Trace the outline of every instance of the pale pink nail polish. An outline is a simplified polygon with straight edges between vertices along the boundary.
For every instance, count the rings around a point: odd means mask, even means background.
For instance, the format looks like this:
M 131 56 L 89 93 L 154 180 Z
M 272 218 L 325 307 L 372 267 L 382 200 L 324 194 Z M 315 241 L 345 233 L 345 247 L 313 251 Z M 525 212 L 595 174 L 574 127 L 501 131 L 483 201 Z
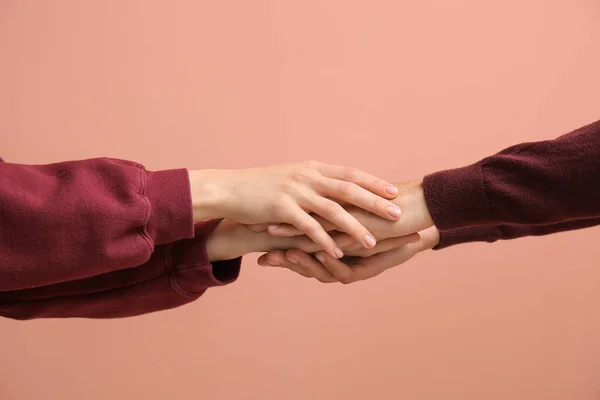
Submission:
M 325 257 L 322 253 L 318 253 L 317 255 L 316 253 L 316 257 L 321 263 L 325 263 Z
M 376 239 L 372 236 L 370 235 L 366 235 L 365 238 L 365 244 L 366 244 L 368 248 L 373 248 L 376 244 Z
M 269 261 L 268 264 L 272 266 L 279 266 L 281 265 L 277 262 L 273 261 Z
M 342 258 L 344 255 L 343 251 L 339 248 L 336 248 L 334 251 L 335 254 L 337 258 Z
M 390 195 L 394 195 L 398 194 L 398 189 L 397 187 L 392 185 L 389 185 L 384 188 L 385 192 Z
M 387 209 L 388 214 L 393 217 L 396 218 L 397 218 L 400 216 L 401 212 L 400 208 L 396 206 L 389 206 Z
M 298 262 L 298 260 L 292 256 L 286 256 L 286 260 L 293 264 L 297 264 Z

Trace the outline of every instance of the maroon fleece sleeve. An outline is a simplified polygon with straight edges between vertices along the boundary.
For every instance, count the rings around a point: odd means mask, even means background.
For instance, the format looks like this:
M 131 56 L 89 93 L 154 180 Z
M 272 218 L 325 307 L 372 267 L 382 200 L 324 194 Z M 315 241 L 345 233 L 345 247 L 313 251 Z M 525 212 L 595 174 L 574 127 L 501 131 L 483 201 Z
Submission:
M 156 245 L 193 237 L 192 209 L 188 173 L 185 169 L 155 172 L 146 171 L 141 165 L 126 161 L 104 158 L 36 166 L 5 163 L 0 163 L 0 292 L 32 288 L 81 279 L 142 265 L 149 261 Z
M 460 243 L 479 241 L 491 242 L 501 239 L 510 239 L 525 236 L 550 234 L 556 232 L 589 227 L 600 224 L 600 120 L 554 140 L 516 145 L 467 167 L 438 172 L 424 178 L 425 197 L 434 222 L 441 233 L 439 249 Z
M 219 221 L 208 221 L 196 225 L 194 238 L 157 246 L 147 262 L 137 267 L 117 270 L 92 277 L 33 288 L 0 293 L 0 316 L 21 320 L 40 318 L 116 318 L 127 317 L 174 308 L 192 302 L 203 294 L 207 288 L 224 285 L 233 281 L 239 276 L 241 259 L 210 263 L 206 251 L 206 242 Z

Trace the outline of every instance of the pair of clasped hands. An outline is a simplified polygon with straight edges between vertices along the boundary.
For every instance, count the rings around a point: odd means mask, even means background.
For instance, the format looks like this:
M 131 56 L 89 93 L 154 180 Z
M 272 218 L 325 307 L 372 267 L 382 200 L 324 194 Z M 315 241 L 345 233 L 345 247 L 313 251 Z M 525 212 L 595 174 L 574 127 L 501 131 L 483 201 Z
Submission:
M 249 253 L 264 252 L 258 261 L 259 265 L 286 268 L 308 278 L 314 278 L 325 283 L 340 282 L 346 284 L 371 278 L 394 266 L 401 264 L 420 252 L 435 247 L 439 241 L 439 232 L 435 227 L 424 198 L 422 180 L 395 185 L 357 169 L 311 161 L 260 168 L 237 170 L 212 170 L 190 171 L 190 177 L 195 221 L 213 218 L 224 218 L 207 241 L 207 252 L 211 261 L 233 259 Z

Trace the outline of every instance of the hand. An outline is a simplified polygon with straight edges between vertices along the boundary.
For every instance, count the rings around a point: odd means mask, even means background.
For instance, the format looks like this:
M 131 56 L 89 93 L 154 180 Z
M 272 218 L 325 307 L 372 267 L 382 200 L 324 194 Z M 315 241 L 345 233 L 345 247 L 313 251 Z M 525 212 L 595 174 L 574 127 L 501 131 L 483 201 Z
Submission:
M 352 207 L 348 207 L 347 211 L 362 224 L 373 234 L 377 240 L 403 236 L 424 230 L 433 226 L 434 224 L 426 203 L 423 188 L 422 180 L 397 185 L 400 195 L 392 202 L 402 209 L 402 214 L 398 220 L 394 222 L 387 221 L 376 217 L 366 211 Z M 302 232 L 290 225 L 286 224 L 275 225 L 263 224 L 250 226 L 250 229 L 256 232 L 262 232 L 266 230 L 273 236 L 282 237 L 292 237 L 298 235 L 302 235 Z M 321 224 L 326 231 L 339 230 L 333 223 L 319 217 L 314 217 Z
M 388 200 L 396 197 L 398 191 L 394 186 L 363 171 L 313 162 L 307 162 L 262 168 L 228 171 L 190 171 L 191 190 L 196 220 L 219 218 L 226 218 L 246 224 L 283 223 L 290 225 L 307 236 L 333 257 L 340 258 L 344 254 L 332 238 L 309 213 L 313 214 L 335 225 L 338 230 L 347 233 L 366 248 L 374 247 L 376 241 L 371 232 L 334 200 L 354 205 L 393 222 L 400 216 L 400 208 Z
M 262 266 L 273 266 L 287 268 L 307 278 L 314 278 L 324 283 L 342 282 L 340 283 L 347 284 L 372 278 L 395 266 L 399 265 L 407 261 L 422 251 L 434 248 L 439 242 L 439 230 L 434 226 L 419 232 L 420 240 L 416 241 L 410 236 L 385 240 L 378 243 L 374 248 L 367 250 L 359 249 L 359 253 L 354 253 L 350 250 L 346 250 L 348 254 L 367 254 L 364 258 L 333 259 L 323 252 L 316 253 L 316 258 L 300 250 L 276 251 L 261 256 L 257 262 Z
M 261 238 L 266 242 L 265 234 L 251 232 L 242 225 L 230 220 L 222 220 L 215 228 L 206 243 L 206 251 L 208 258 L 211 262 L 235 259 L 251 252 L 254 247 L 262 247 L 255 242 L 260 242 Z
M 222 220 L 214 229 L 206 244 L 206 250 L 210 261 L 216 261 L 234 259 L 250 253 L 262 253 L 280 250 L 297 249 L 307 253 L 314 253 L 321 250 L 320 246 L 306 236 L 298 236 L 287 238 L 272 237 L 267 231 L 254 232 L 247 226 L 231 220 Z M 404 238 L 394 238 L 381 241 L 374 248 L 365 249 L 350 236 L 346 234 L 337 232 L 332 234 L 337 245 L 351 256 L 365 256 L 374 254 L 410 241 L 418 241 L 420 237 L 416 234 Z
M 234 221 L 225 219 L 218 224 L 207 241 L 206 246 L 206 250 L 210 261 L 228 260 L 237 258 L 250 253 L 263 253 L 278 250 L 298 249 L 308 253 L 313 253 L 323 249 L 307 236 L 298 236 L 287 238 L 282 238 L 271 236 L 267 231 L 257 232 L 250 230 L 248 226 L 238 223 Z M 353 254 L 367 254 L 360 251 L 365 249 L 360 245 L 349 235 L 340 233 L 334 233 L 333 236 L 338 247 L 343 248 L 347 248 Z M 379 245 L 374 248 L 382 248 Z

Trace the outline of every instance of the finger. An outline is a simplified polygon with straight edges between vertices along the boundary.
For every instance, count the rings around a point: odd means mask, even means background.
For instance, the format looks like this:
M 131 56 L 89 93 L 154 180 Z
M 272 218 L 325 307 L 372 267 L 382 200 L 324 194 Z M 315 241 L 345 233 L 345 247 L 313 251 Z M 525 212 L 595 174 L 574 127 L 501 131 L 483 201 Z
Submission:
M 293 264 L 288 262 L 285 266 L 285 268 L 302 276 L 306 278 L 314 278 L 314 277 L 305 267 L 298 265 Z
M 292 203 L 293 205 L 288 208 L 288 214 L 284 221 L 294 226 L 305 234 L 324 250 L 333 257 L 339 258 L 343 257 L 343 251 L 338 247 L 333 239 L 314 218 L 307 213 L 296 203 Z
M 346 256 L 361 257 L 370 257 L 376 254 L 383 253 L 403 246 L 410 243 L 417 243 L 422 239 L 418 233 L 414 233 L 414 234 L 393 238 L 386 239 L 378 242 L 374 248 L 370 249 L 359 248 L 355 250 L 350 249 L 342 246 L 342 248 Z M 352 243 L 349 247 L 356 246 Z
M 434 226 L 419 232 L 421 238 L 420 243 L 421 247 L 420 251 L 432 249 L 439 244 L 440 238 L 440 231 Z
M 321 197 L 316 194 L 312 194 L 300 200 L 300 206 L 311 211 L 320 216 L 326 219 L 339 228 L 337 229 L 350 235 L 357 241 L 363 244 L 364 248 L 371 248 L 375 246 L 376 242 L 374 235 L 353 216 L 341 206 L 337 203 L 331 200 Z
M 276 250 L 262 255 L 258 258 L 257 262 L 259 266 L 268 267 L 278 267 L 282 265 L 282 264 L 286 262 L 285 255 L 284 251 Z
M 314 253 L 323 249 L 311 239 L 306 236 L 299 236 L 290 238 L 282 239 L 282 241 L 279 248 L 292 249 L 296 249 L 301 250 L 307 253 Z M 339 248 L 343 249 L 356 242 L 354 238 L 344 233 L 338 232 L 333 232 L 331 236 Z M 361 249 L 362 246 L 358 245 Z
M 350 236 L 344 233 L 343 233 L 336 238 L 336 242 L 343 250 L 346 256 L 348 252 L 353 253 L 361 250 L 365 250 L 362 244 L 356 241 Z M 379 241 L 375 247 L 377 247 L 380 245 L 381 241 Z M 346 243 L 344 245 L 340 243 Z M 352 240 L 348 240 L 348 238 Z
M 418 243 L 408 244 L 401 247 L 366 258 L 360 259 L 356 264 L 352 265 L 353 273 L 353 278 L 356 280 L 364 280 L 372 278 L 384 272 L 389 269 L 405 262 L 420 252 L 422 248 L 420 242 Z
M 311 278 L 313 277 L 310 273 L 306 268 L 299 264 L 293 264 L 286 260 L 285 256 L 283 251 L 275 251 L 262 255 L 258 260 L 258 265 L 266 267 L 272 267 L 285 268 L 290 270 L 298 274 L 307 278 Z
M 348 265 L 337 259 L 332 258 L 323 252 L 317 252 L 315 256 L 320 263 L 340 282 L 344 284 L 348 284 L 353 282 L 353 270 Z
M 356 206 L 388 220 L 395 221 L 399 219 L 401 212 L 400 208 L 392 202 L 375 194 L 374 194 L 352 182 L 347 182 L 326 177 L 320 177 L 315 179 L 313 186 L 318 193 L 324 196 Z
M 333 283 L 339 280 L 318 261 L 306 253 L 298 250 L 288 250 L 285 254 L 286 259 L 292 264 L 301 266 L 306 269 L 311 276 L 323 283 Z
M 376 177 L 366 172 L 359 169 L 334 165 L 324 164 L 319 164 L 317 168 L 322 175 L 329 178 L 350 182 L 351 182 L 379 196 L 389 199 L 396 198 L 399 192 L 396 186 L 382 179 Z
M 291 237 L 295 236 L 304 235 L 304 233 L 293 226 L 288 224 L 272 224 L 268 226 L 268 231 L 272 236 L 281 237 Z M 321 225 L 325 231 L 330 231 L 338 229 L 334 224 L 318 216 L 313 216 Z

